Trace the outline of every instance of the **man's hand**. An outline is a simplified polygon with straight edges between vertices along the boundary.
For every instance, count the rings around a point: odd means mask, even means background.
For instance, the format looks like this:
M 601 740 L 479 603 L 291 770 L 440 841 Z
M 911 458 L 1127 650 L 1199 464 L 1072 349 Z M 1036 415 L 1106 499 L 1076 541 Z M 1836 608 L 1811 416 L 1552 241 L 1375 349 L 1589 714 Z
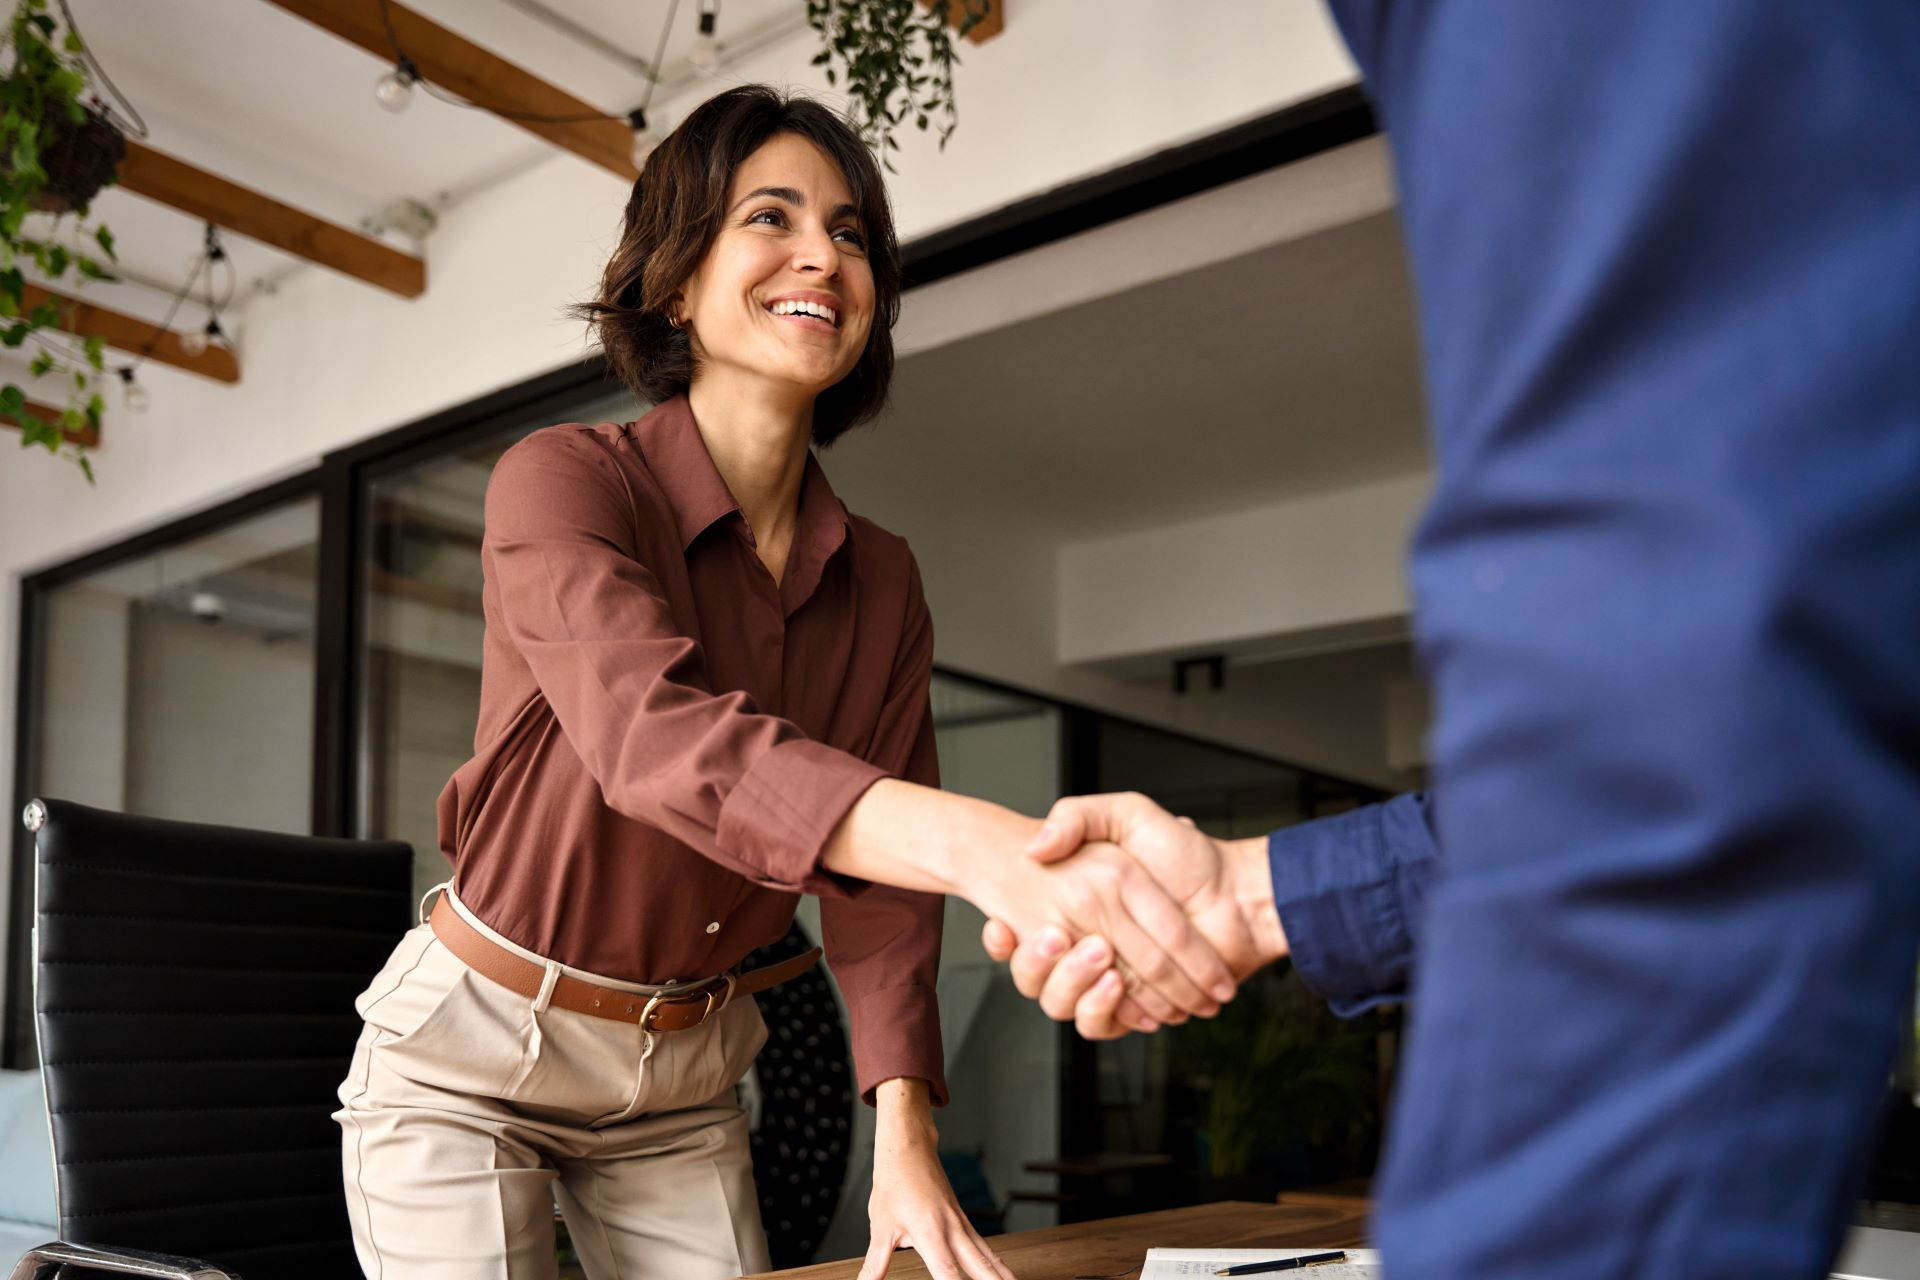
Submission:
M 1237 981 L 1286 953 L 1287 943 L 1274 907 L 1265 839 L 1218 842 L 1137 793 L 1066 798 L 1057 803 L 1028 851 L 1039 862 L 1067 860 L 1089 840 L 1116 843 L 1143 866 L 1188 915 L 1199 932 L 1229 964 Z M 1016 986 L 1057 1020 L 1073 1019 L 1080 1034 L 1090 1039 L 1112 1038 L 1129 1030 L 1151 1031 L 1167 1019 L 1135 997 L 1112 969 L 1112 954 L 1097 938 L 1083 939 L 1069 951 L 1065 935 L 1052 931 L 1022 932 L 996 917 L 983 931 L 983 944 L 994 959 L 1010 961 Z

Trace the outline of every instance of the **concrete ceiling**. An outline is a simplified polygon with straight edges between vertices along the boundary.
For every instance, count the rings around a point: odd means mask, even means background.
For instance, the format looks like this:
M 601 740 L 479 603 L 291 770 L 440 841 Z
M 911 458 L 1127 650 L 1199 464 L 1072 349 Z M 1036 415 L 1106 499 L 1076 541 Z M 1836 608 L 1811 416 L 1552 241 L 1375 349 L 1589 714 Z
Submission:
M 1427 463 L 1410 291 L 1393 216 L 1381 213 L 1226 261 L 909 356 L 898 367 L 891 406 L 882 420 L 829 450 L 825 465 L 849 503 L 908 535 L 931 513 L 997 521 L 1054 541 L 1100 536 L 1421 471 Z

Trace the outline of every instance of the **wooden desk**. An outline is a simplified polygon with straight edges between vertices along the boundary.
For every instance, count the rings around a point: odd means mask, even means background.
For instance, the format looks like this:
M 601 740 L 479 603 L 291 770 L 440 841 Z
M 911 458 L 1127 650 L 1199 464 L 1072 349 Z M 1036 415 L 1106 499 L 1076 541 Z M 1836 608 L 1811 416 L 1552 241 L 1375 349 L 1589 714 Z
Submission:
M 1355 1200 L 1347 1204 L 1276 1205 L 1247 1202 L 1224 1202 L 991 1237 L 987 1241 L 1018 1280 L 1068 1280 L 1087 1275 L 1109 1275 L 1140 1266 L 1149 1247 L 1359 1247 L 1365 1244 L 1367 1201 Z M 856 1280 L 862 1260 L 855 1258 L 747 1278 L 756 1280 Z M 929 1274 L 913 1252 L 896 1253 L 889 1280 L 923 1278 Z

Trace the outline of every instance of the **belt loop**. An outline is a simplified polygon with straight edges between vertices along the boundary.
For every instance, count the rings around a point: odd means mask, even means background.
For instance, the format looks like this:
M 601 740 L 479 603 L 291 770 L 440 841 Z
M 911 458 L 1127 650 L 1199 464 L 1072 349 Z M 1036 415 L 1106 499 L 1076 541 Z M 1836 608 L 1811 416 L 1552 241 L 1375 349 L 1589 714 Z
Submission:
M 428 923 L 429 913 L 428 902 L 438 893 L 450 893 L 453 881 L 449 879 L 441 882 L 431 887 L 423 894 L 418 907 L 418 923 L 424 924 Z
M 545 970 L 540 988 L 536 996 L 533 1006 L 536 1013 L 545 1011 L 550 1005 L 555 986 L 562 972 L 560 964 L 556 961 L 549 959 L 543 964 Z
M 544 973 L 541 985 L 533 1003 L 530 1015 L 530 1031 L 528 1045 L 528 1070 L 538 1059 L 543 1041 L 540 1016 L 550 1005 L 554 988 L 561 973 L 561 967 L 558 962 L 549 959 L 544 962 Z

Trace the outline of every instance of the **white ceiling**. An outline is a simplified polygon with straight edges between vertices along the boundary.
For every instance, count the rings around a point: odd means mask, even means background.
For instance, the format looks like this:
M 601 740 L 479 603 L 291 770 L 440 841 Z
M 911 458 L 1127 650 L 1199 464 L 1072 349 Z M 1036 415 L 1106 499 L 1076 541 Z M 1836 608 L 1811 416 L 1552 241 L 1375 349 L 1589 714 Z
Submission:
M 453 106 L 418 90 L 404 113 L 387 113 L 372 92 L 390 64 L 262 0 L 69 0 L 76 20 L 95 55 L 151 128 L 146 144 L 309 212 L 350 227 L 360 227 L 396 199 L 415 199 L 441 208 L 556 154 L 551 145 L 486 112 Z M 406 0 L 407 6 L 612 114 L 625 115 L 647 92 L 642 65 L 651 60 L 669 9 L 668 0 Z M 114 228 L 126 286 L 90 286 L 88 296 L 99 303 L 158 321 L 201 250 L 204 224 L 141 197 L 109 188 L 93 203 L 93 217 Z M 717 33 L 724 50 L 744 53 L 805 27 L 803 0 L 723 0 Z M 662 104 L 704 80 L 686 59 L 696 37 L 698 0 L 680 0 L 654 100 Z M 236 271 L 239 296 L 301 264 L 289 256 L 223 232 Z M 205 312 L 188 303 L 180 319 L 197 327 Z M 586 38 L 561 31 L 564 22 L 590 34 Z
M 927 520 L 987 519 L 1057 542 L 1137 529 L 1422 471 L 1428 464 L 1410 292 L 1394 215 L 1380 214 L 910 356 L 899 365 L 885 417 L 827 452 L 825 465 L 849 503 L 909 537 Z

